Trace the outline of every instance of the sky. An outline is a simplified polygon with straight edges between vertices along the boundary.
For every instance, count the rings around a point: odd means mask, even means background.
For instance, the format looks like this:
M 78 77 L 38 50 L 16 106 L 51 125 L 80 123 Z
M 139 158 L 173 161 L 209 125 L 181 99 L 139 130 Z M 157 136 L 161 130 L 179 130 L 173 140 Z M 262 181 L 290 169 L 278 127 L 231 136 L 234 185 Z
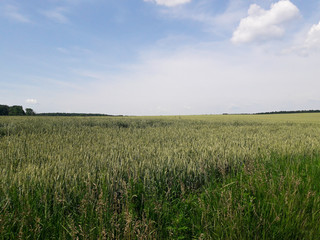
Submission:
M 132 115 L 177 115 L 263 112 L 268 111 L 320 109 L 320 1 L 315 0 L 124 0 L 0 0 L 0 104 L 15 105 L 32 108 L 37 112 L 63 112 L 96 113 Z

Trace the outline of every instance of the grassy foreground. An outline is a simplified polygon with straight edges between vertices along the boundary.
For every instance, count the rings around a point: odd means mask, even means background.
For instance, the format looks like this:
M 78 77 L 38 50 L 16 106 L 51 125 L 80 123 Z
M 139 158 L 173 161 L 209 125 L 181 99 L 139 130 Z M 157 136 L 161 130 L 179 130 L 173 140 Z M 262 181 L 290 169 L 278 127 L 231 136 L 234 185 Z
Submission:
M 207 116 L 124 118 L 96 117 L 0 117 L 0 239 L 320 239 L 320 113 L 309 114 L 301 114 L 245 116 Z

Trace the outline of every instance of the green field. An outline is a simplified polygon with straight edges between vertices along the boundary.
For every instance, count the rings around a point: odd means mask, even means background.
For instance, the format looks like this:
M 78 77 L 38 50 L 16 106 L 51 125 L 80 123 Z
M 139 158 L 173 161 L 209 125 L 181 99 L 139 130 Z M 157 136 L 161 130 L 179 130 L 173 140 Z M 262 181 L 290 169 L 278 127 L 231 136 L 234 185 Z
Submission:
M 0 117 L 0 239 L 320 239 L 320 113 L 309 114 L 266 115 L 238 115 L 149 117 Z

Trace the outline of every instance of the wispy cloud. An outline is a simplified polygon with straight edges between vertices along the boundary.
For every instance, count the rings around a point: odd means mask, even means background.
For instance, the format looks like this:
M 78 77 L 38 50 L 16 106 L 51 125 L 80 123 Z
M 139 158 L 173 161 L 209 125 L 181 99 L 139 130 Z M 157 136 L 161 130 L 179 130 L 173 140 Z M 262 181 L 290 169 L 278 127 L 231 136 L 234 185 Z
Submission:
M 236 25 L 238 24 L 240 18 L 241 19 L 246 13 L 246 9 L 247 3 L 243 1 L 230 1 L 225 11 L 219 14 L 215 15 L 214 20 L 214 22 L 215 26 L 219 26 L 224 29 L 233 30 Z
M 190 2 L 193 0 L 143 0 L 146 2 L 152 2 L 158 4 L 156 5 L 160 5 L 168 7 L 174 7 L 176 6 L 185 4 Z
M 43 11 L 41 11 L 42 14 L 48 18 L 56 22 L 61 23 L 68 23 L 69 21 L 69 20 L 65 15 L 66 12 L 68 12 L 66 8 L 60 7 L 54 9 Z
M 10 19 L 18 22 L 25 23 L 30 23 L 31 21 L 29 17 L 21 13 L 18 7 L 14 5 L 6 5 L 4 8 L 4 16 L 5 16 Z
M 272 4 L 270 10 L 266 10 L 262 8 L 256 4 L 252 4 L 248 11 L 248 16 L 242 19 L 238 27 L 234 32 L 231 41 L 234 43 L 247 43 L 257 41 L 263 41 L 278 38 L 283 36 L 285 32 L 284 24 L 285 24 L 299 17 L 300 13 L 299 9 L 292 3 L 288 0 L 280 0 L 278 3 Z
M 232 0 L 227 4 L 225 9 L 213 10 L 219 6 L 219 4 L 211 0 L 200 0 L 191 5 L 187 7 L 181 8 L 173 8 L 161 9 L 161 12 L 164 16 L 176 19 L 186 20 L 190 20 L 202 24 L 202 30 L 205 32 L 211 33 L 218 36 L 222 36 L 229 39 L 229 37 L 241 18 L 246 15 L 247 7 L 247 2 L 240 0 Z
M 77 46 L 70 46 L 66 47 L 57 47 L 56 50 L 61 54 L 67 55 L 75 57 L 87 57 L 93 54 L 93 53 L 94 52 L 89 49 Z
M 70 53 L 71 52 L 67 49 L 62 47 L 57 47 L 56 50 L 61 53 L 66 54 Z

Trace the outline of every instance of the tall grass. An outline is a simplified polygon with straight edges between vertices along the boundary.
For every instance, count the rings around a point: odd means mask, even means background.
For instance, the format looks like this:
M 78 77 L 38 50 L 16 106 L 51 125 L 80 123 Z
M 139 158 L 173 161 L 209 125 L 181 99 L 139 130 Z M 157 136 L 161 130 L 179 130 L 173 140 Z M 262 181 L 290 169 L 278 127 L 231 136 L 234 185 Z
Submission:
M 0 117 L 0 238 L 7 239 L 233 239 L 320 239 L 320 120 L 320 114 L 300 114 L 280 116 L 230 116 L 122 118 L 40 117 Z

